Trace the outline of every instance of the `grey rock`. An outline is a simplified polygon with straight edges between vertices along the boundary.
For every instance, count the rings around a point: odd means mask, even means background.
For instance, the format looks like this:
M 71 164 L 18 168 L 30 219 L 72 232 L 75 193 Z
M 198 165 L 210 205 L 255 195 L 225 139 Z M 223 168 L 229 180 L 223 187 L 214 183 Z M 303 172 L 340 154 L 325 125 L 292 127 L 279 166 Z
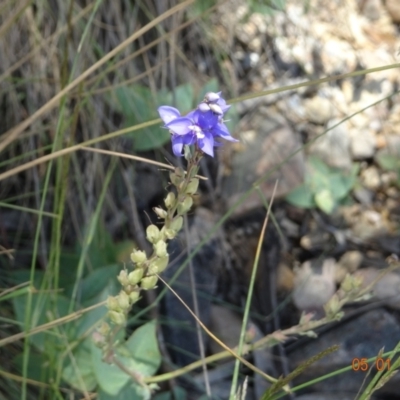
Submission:
M 359 130 L 353 129 L 349 131 L 350 139 L 350 145 L 351 151 L 353 158 L 357 160 L 369 158 L 373 156 L 375 151 L 375 137 L 371 131 L 367 129 Z
M 346 169 L 350 169 L 352 164 L 350 149 L 350 141 L 348 133 L 348 128 L 346 123 L 337 124 L 341 121 L 338 119 L 333 119 L 328 122 L 327 128 L 330 129 L 322 136 L 317 139 L 310 147 L 309 152 L 314 155 L 322 159 L 326 163 L 332 167 Z
M 310 99 L 305 99 L 304 101 L 305 113 L 305 117 L 310 121 L 317 124 L 324 124 L 328 122 L 332 118 L 334 114 L 334 108 L 332 102 L 328 99 L 317 95 Z

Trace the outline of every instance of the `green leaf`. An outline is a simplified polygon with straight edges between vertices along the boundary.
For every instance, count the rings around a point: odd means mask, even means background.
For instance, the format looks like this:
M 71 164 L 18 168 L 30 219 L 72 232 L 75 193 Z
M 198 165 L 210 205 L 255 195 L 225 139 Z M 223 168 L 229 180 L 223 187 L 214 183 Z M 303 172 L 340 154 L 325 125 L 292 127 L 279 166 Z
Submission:
M 156 325 L 155 321 L 147 323 L 139 328 L 131 335 L 126 344 L 127 347 L 134 358 L 134 369 L 139 372 L 144 376 L 148 377 L 153 375 L 158 369 L 161 363 L 161 355 L 158 348 L 156 333 Z
M 315 204 L 313 196 L 307 184 L 302 184 L 302 185 L 296 188 L 289 193 L 286 197 L 286 201 L 290 202 L 289 203 L 298 207 L 307 208 L 311 208 L 315 206 Z
M 92 368 L 94 372 L 97 382 L 101 389 L 106 393 L 113 396 L 118 394 L 121 390 L 128 382 L 132 378 L 116 366 L 108 364 L 102 360 L 103 357 L 102 350 L 95 345 L 94 342 L 91 342 L 91 354 Z M 130 370 L 129 359 L 118 357 L 119 361 L 123 363 Z
M 188 113 L 193 107 L 194 96 L 192 84 L 189 83 L 178 86 L 175 91 L 175 95 L 177 107 L 180 111 L 182 115 Z
M 119 88 L 116 91 L 117 100 L 125 117 L 125 127 L 133 126 L 145 122 L 159 118 L 157 111 L 156 101 L 153 98 L 151 91 L 146 87 L 138 85 L 133 85 L 135 86 Z M 160 147 L 168 141 L 170 137 L 168 130 L 160 128 L 162 126 L 152 126 L 128 133 L 128 136 L 132 138 L 134 142 L 134 146 L 137 151 L 145 151 Z
M 329 188 L 329 178 L 331 171 L 329 167 L 319 159 L 315 157 L 310 157 L 308 164 L 308 168 L 310 176 L 308 182 L 311 190 L 314 194 L 319 192 L 325 189 Z
M 323 211 L 328 214 L 330 214 L 333 210 L 335 206 L 335 203 L 331 192 L 327 189 L 325 189 L 315 194 L 315 201 L 318 207 Z
M 31 318 L 28 325 L 30 329 L 68 315 L 70 306 L 70 300 L 57 293 L 41 293 L 32 294 L 32 299 Z M 29 335 L 28 340 L 41 351 L 49 352 L 56 347 L 65 347 L 65 343 L 69 341 L 65 336 L 66 333 L 69 338 L 74 335 L 73 330 L 73 321 L 53 329 L 48 329 L 42 332 L 33 335 Z M 17 321 L 23 326 L 25 323 L 27 295 L 13 298 L 13 305 Z
M 72 354 L 69 358 L 69 362 L 62 370 L 62 378 L 70 385 L 76 389 L 83 391 L 90 391 L 94 390 L 97 384 L 96 377 L 93 370 L 91 358 L 91 344 L 92 340 L 90 336 L 76 348 L 74 350 Z
M 377 156 L 377 160 L 380 167 L 386 170 L 395 170 L 399 168 L 400 168 L 400 161 L 399 156 L 388 154 L 386 153 L 382 153 Z
M 49 364 L 49 358 L 45 354 L 41 353 L 37 353 L 33 347 L 29 357 L 27 374 L 27 378 L 41 382 L 48 383 L 48 377 L 53 373 L 49 369 L 45 369 L 44 366 Z M 23 354 L 21 351 L 13 360 L 14 366 L 19 373 L 22 374 L 24 361 L 23 358 Z
M 78 288 L 80 295 L 79 299 L 82 305 L 88 306 L 95 304 L 96 300 L 93 300 L 94 298 L 99 299 L 98 297 L 103 290 L 110 285 L 110 290 L 113 295 L 117 292 L 119 286 L 118 286 L 116 277 L 122 268 L 120 264 L 110 264 L 94 270 L 83 279 L 80 282 Z M 73 292 L 74 284 L 73 284 L 65 288 L 65 295 L 68 296 Z
M 126 343 L 115 348 L 116 357 L 127 369 L 141 376 L 146 377 L 152 376 L 157 370 L 161 362 L 161 356 L 158 347 L 156 336 L 156 325 L 153 320 L 137 329 L 130 337 Z M 110 395 L 117 395 L 122 389 L 132 378 L 130 376 L 114 365 L 110 365 L 102 361 L 102 351 L 92 343 L 92 363 L 98 384 L 104 392 Z M 132 386 L 142 397 L 137 397 L 139 399 L 146 395 L 146 389 L 134 382 Z

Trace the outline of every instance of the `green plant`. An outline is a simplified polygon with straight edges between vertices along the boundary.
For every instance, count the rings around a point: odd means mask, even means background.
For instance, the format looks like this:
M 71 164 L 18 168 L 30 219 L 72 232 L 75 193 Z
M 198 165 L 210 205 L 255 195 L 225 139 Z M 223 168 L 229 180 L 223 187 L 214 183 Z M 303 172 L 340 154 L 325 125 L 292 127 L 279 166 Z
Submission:
M 397 176 L 395 183 L 400 187 L 400 144 L 397 144 L 397 146 L 388 147 L 384 149 L 377 154 L 377 162 L 381 168 L 387 171 L 392 171 L 396 172 Z
M 316 157 L 310 157 L 307 163 L 305 182 L 287 195 L 286 200 L 293 205 L 304 208 L 312 208 L 317 207 L 329 215 L 340 202 L 346 198 L 356 183 L 359 166 L 356 164 L 353 165 L 350 172 L 343 171 L 332 168 Z

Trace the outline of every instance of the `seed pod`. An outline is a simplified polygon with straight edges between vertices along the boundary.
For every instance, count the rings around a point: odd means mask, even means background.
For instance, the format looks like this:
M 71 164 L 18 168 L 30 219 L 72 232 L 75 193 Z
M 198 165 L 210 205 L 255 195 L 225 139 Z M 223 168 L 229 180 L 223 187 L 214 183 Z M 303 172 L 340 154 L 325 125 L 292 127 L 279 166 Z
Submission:
M 141 288 L 145 290 L 149 290 L 155 288 L 156 285 L 158 280 L 157 276 L 153 275 L 153 276 L 144 277 L 141 282 Z
M 193 204 L 193 200 L 192 197 L 188 196 L 186 196 L 182 203 L 178 204 L 177 210 L 178 212 L 178 214 L 182 215 L 189 211 Z
M 170 228 L 175 231 L 178 232 L 180 231 L 183 225 L 183 218 L 182 216 L 178 216 L 173 219 L 170 225 Z
M 161 240 L 160 239 L 153 247 L 155 252 L 158 257 L 163 257 L 167 256 L 167 245 L 165 241 Z
M 130 284 L 134 286 L 138 283 L 139 283 L 142 278 L 144 274 L 144 272 L 143 268 L 138 268 L 133 271 L 129 273 L 128 278 Z
M 125 270 L 121 270 L 117 278 L 121 285 L 124 287 L 128 285 L 129 285 L 128 276 L 127 271 Z
M 114 311 L 110 311 L 108 314 L 111 320 L 117 325 L 121 325 L 125 324 L 126 320 L 125 315 L 121 312 Z
M 117 298 L 112 296 L 108 296 L 107 301 L 107 308 L 111 311 L 119 311 L 120 309 L 120 307 Z
M 164 219 L 166 218 L 168 214 L 167 211 L 164 210 L 158 207 L 154 207 L 153 210 L 157 215 L 159 218 Z
M 151 274 L 158 274 L 164 271 L 166 268 L 168 264 L 169 258 L 169 256 L 165 256 L 167 257 L 159 258 L 158 258 L 151 262 L 151 263 L 148 269 L 148 273 Z
M 131 253 L 130 257 L 132 262 L 136 264 L 140 264 L 146 261 L 147 259 L 146 253 L 143 251 L 139 250 L 135 250 Z
M 119 295 L 117 297 L 118 302 L 120 307 L 122 310 L 126 310 L 129 309 L 130 306 L 129 297 L 125 292 L 126 291 L 120 291 Z
M 176 199 L 176 197 L 174 193 L 173 192 L 169 192 L 167 196 L 164 201 L 165 205 L 167 208 L 168 209 L 172 208 L 174 206 Z
M 171 240 L 175 238 L 177 234 L 177 232 L 175 230 L 171 229 L 165 229 L 163 232 L 165 238 L 169 240 Z
M 132 304 L 136 303 L 139 299 L 140 298 L 140 294 L 139 291 L 132 291 L 134 292 L 130 293 L 129 297 Z
M 197 178 L 192 178 L 189 183 L 186 189 L 185 193 L 188 194 L 194 194 L 197 192 L 199 184 L 199 179 Z
M 155 225 L 151 224 L 153 225 L 149 225 L 146 230 L 146 234 L 147 240 L 151 243 L 156 243 L 160 238 L 160 232 L 159 228 Z

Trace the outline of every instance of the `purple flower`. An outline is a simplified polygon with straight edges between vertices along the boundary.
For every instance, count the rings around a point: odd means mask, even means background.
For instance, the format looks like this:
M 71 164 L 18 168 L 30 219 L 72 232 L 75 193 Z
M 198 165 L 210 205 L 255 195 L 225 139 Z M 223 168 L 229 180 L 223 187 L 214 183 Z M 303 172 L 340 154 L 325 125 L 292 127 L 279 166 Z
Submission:
M 225 100 L 219 97 L 219 93 L 217 94 L 213 93 L 213 102 L 210 102 L 210 105 L 217 105 L 222 110 L 222 114 L 213 112 L 210 106 L 208 110 L 200 107 L 190 112 L 184 117 L 181 116 L 179 110 L 169 106 L 162 106 L 158 108 L 159 115 L 172 135 L 172 143 L 173 151 L 176 156 L 182 156 L 183 145 L 195 145 L 205 153 L 211 156 L 214 156 L 214 148 L 222 144 L 214 139 L 221 137 L 227 141 L 238 142 L 230 134 L 228 129 L 224 123 L 222 117 L 224 112 L 228 110 L 230 106 L 227 106 Z M 206 104 L 205 102 L 200 104 Z

